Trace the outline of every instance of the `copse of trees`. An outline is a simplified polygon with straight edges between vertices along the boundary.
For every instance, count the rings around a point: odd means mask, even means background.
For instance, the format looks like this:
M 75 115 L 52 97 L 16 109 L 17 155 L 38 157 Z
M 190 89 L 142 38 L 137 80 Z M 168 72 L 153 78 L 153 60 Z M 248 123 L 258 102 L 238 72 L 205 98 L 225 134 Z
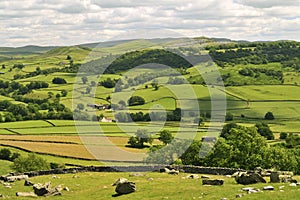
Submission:
M 151 50 L 147 50 L 137 51 L 126 53 L 121 56 L 113 61 L 108 67 L 104 73 L 108 73 L 112 74 L 131 69 L 131 68 L 145 64 L 152 63 L 157 63 L 173 67 L 174 68 L 188 68 L 193 66 L 190 63 L 180 56 L 174 53 L 161 49 L 155 49 Z
M 274 139 L 274 135 L 269 126 L 267 125 L 269 124 L 263 123 L 258 123 L 254 126 L 257 128 L 258 133 L 260 133 L 260 135 L 264 137 L 268 140 L 272 140 Z
M 66 84 L 67 82 L 65 79 L 57 77 L 55 77 L 54 79 L 53 77 L 52 83 L 55 84 Z
M 145 104 L 145 99 L 143 97 L 139 96 L 133 96 L 129 98 L 128 103 L 129 106 L 134 106 L 141 105 Z
M 152 136 L 151 138 L 151 133 L 150 133 L 145 129 L 139 129 L 135 134 L 135 136 L 130 137 L 128 143 L 131 147 L 136 147 L 141 148 L 145 147 L 145 143 L 147 143 L 152 144 L 153 140 Z
M 117 82 L 118 82 L 118 79 L 114 79 L 108 78 L 107 79 L 100 82 L 100 85 L 105 87 L 106 88 L 114 88 L 115 87 Z
M 219 167 L 240 168 L 248 170 L 252 170 L 257 167 L 261 167 L 267 169 L 274 168 L 272 169 L 287 171 L 292 171 L 298 173 L 300 172 L 300 151 L 296 148 L 289 149 L 282 146 L 275 145 L 271 146 L 267 144 L 266 139 L 258 133 L 256 127 L 245 127 L 232 123 L 224 126 L 221 136 L 217 141 L 212 150 L 211 149 L 208 143 L 203 143 L 198 140 L 193 141 L 183 140 L 176 140 L 163 148 L 160 146 L 154 146 L 148 154 L 148 156 L 145 161 L 150 163 L 165 164 L 175 163 L 179 160 L 186 165 L 192 165 L 214 167 Z M 174 158 L 174 154 L 182 155 Z M 199 154 L 204 155 L 200 158 Z
M 299 59 L 300 55 L 299 42 L 285 41 L 280 41 L 278 42 L 265 42 L 243 43 L 244 44 L 239 43 L 226 45 L 222 45 L 210 47 L 207 47 L 208 50 L 210 50 L 210 55 L 213 59 L 219 66 L 223 67 L 227 64 L 231 65 L 242 64 L 246 65 L 247 64 L 266 64 L 272 62 L 281 62 L 285 66 L 290 66 L 296 68 L 298 64 L 291 64 L 291 60 Z M 223 49 L 222 52 L 218 50 Z

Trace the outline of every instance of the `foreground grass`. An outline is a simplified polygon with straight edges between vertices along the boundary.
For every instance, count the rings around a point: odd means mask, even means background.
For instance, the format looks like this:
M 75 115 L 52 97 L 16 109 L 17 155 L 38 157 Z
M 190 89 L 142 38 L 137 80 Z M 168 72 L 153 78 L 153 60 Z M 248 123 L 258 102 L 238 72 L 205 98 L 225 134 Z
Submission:
M 245 186 L 236 184 L 233 178 L 229 178 L 222 176 L 209 176 L 212 178 L 221 178 L 225 180 L 224 186 L 202 186 L 201 179 L 184 179 L 189 174 L 181 174 L 178 176 L 156 173 L 146 173 L 145 176 L 139 177 L 129 177 L 130 173 L 77 173 L 78 178 L 73 178 L 74 174 L 58 175 L 59 178 L 53 180 L 52 176 L 43 176 L 31 178 L 29 179 L 35 183 L 42 183 L 51 181 L 53 186 L 63 184 L 63 187 L 68 187 L 71 191 L 64 191 L 62 196 L 51 197 L 51 199 L 120 199 L 118 200 L 127 199 L 202 199 L 215 200 L 223 198 L 231 199 L 235 199 L 236 194 L 246 194 L 241 198 L 246 199 L 262 199 L 267 200 L 298 199 L 300 194 L 299 186 L 297 187 L 290 187 L 289 184 L 261 184 L 251 185 L 248 187 L 255 187 L 261 189 L 265 186 L 270 185 L 274 186 L 275 190 L 273 191 L 266 191 L 254 194 L 247 194 L 239 190 Z M 115 197 L 112 196 L 116 194 L 114 190 L 115 188 L 110 185 L 119 177 L 124 177 L 136 183 L 137 188 L 137 192 L 131 194 Z M 7 197 L 5 199 L 27 199 L 25 198 L 18 198 L 15 196 L 15 192 L 24 191 L 32 191 L 32 188 L 23 186 L 24 182 L 22 181 L 14 183 L 11 189 L 4 188 L 3 186 L 0 186 L 0 193 Z M 283 191 L 278 190 L 280 186 L 285 186 Z M 44 199 L 44 197 L 39 197 L 38 199 Z
M 12 162 L 4 160 L 0 160 L 0 174 L 6 174 L 10 172 L 11 172 L 11 168 L 10 167 L 12 164 Z

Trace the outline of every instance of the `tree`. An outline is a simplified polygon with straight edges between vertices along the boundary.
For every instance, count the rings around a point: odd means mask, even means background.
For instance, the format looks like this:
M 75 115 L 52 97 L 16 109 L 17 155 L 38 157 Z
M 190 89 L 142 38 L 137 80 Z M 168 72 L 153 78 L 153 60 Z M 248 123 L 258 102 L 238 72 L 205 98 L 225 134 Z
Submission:
M 267 125 L 269 124 L 262 123 L 258 123 L 254 126 L 257 128 L 258 133 L 260 133 L 260 135 L 264 137 L 268 140 L 272 140 L 274 139 L 274 135 L 269 126 Z
M 72 60 L 72 57 L 69 55 L 68 54 L 66 60 Z
M 227 138 L 229 136 L 230 132 L 231 129 L 235 128 L 239 128 L 240 126 L 235 123 L 231 123 L 224 125 L 220 135 L 220 137 Z
M 78 103 L 80 104 L 77 104 L 77 108 L 80 110 L 84 110 L 84 105 L 82 103 Z
M 174 138 L 172 134 L 169 130 L 164 130 L 160 132 L 159 137 L 158 139 L 164 143 L 166 145 L 170 143 L 171 143 Z
M 67 90 L 62 90 L 61 93 L 62 97 L 66 97 L 68 93 Z
M 95 81 L 91 81 L 91 87 L 95 87 L 96 86 L 96 82 Z
M 233 121 L 233 117 L 234 118 L 232 113 L 226 113 L 226 114 L 225 120 L 228 121 Z
M 88 78 L 85 76 L 84 75 L 81 79 L 84 85 L 85 84 L 88 82 Z
M 295 155 L 291 150 L 283 148 L 284 147 L 275 146 L 271 146 L 265 150 L 263 154 L 263 158 L 264 162 L 262 163 L 262 167 L 266 169 L 268 169 L 273 168 L 277 170 L 292 171 L 296 171 L 298 167 L 297 157 Z
M 52 83 L 55 84 L 66 84 L 67 82 L 65 79 L 57 77 L 55 77 L 54 79 L 53 77 Z
M 267 120 L 274 120 L 275 118 L 272 112 L 267 112 L 265 115 L 264 119 Z
M 260 136 L 256 129 L 252 127 L 248 127 L 238 126 L 229 130 L 229 134 L 226 135 L 226 139 L 221 137 L 217 142 L 212 152 L 205 158 L 205 162 L 206 162 L 208 166 L 225 167 L 230 167 L 248 169 L 253 169 L 262 165 L 263 161 L 262 157 L 263 153 L 267 147 L 267 144 L 264 138 Z
M 131 106 L 141 105 L 145 104 L 145 99 L 143 97 L 137 96 L 132 96 L 128 101 L 128 105 Z
M 137 147 L 141 148 L 145 147 L 144 143 L 148 143 L 152 144 L 153 140 L 153 138 L 152 138 L 150 133 L 145 129 L 138 129 L 136 133 L 135 132 L 135 137 L 132 136 L 131 139 L 130 137 L 128 143 L 133 147 Z
M 44 159 L 32 153 L 26 157 L 20 156 L 14 160 L 12 167 L 16 172 L 25 172 L 43 170 L 49 170 L 50 168 L 50 164 Z
M 0 159 L 5 160 L 10 160 L 11 152 L 9 149 L 5 148 L 4 148 L 0 150 Z
M 282 140 L 287 138 L 288 134 L 289 133 L 283 132 L 281 132 L 280 135 L 280 139 L 282 139 Z

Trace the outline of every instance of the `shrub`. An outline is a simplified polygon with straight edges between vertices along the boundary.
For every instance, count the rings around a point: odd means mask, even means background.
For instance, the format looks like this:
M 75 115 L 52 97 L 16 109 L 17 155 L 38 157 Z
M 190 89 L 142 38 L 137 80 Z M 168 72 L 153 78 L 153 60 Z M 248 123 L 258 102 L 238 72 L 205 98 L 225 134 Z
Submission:
M 286 139 L 288 135 L 289 134 L 285 132 L 281 132 L 283 133 L 280 133 L 280 139 Z
M 5 148 L 4 148 L 0 150 L 0 159 L 5 160 L 10 160 L 11 152 L 9 149 Z
M 43 170 L 49 170 L 50 168 L 50 164 L 46 162 L 46 160 L 32 153 L 26 157 L 20 156 L 14 160 L 12 167 L 16 172 L 25 172 Z
M 52 81 L 53 84 L 66 84 L 67 82 L 65 79 L 57 77 L 55 77 Z
M 141 105 L 145 104 L 145 99 L 139 96 L 132 96 L 128 101 L 128 105 L 131 106 Z
M 164 130 L 162 131 L 161 131 L 158 139 L 166 145 L 170 143 L 171 143 L 174 138 L 172 134 L 169 130 Z
M 275 118 L 272 112 L 267 112 L 265 115 L 264 119 L 267 120 L 274 120 Z
M 232 113 L 226 113 L 226 114 L 225 120 L 228 121 L 233 121 L 233 117 L 234 118 Z

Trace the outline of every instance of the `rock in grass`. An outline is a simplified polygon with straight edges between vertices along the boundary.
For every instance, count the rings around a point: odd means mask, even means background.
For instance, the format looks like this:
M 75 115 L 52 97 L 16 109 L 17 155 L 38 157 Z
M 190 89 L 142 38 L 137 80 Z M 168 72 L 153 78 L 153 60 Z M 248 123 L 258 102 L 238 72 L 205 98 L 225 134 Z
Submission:
M 262 188 L 264 189 L 262 190 L 274 190 L 274 187 L 272 186 L 266 186 Z
M 194 179 L 199 179 L 199 176 L 196 174 L 192 174 L 190 175 L 189 175 L 185 178 Z
M 130 182 L 125 178 L 120 178 L 112 184 L 112 186 L 116 186 L 116 189 L 115 190 L 119 195 L 128 194 L 136 191 L 136 186 L 134 182 Z
M 136 191 L 136 187 L 135 183 L 131 182 L 125 182 L 127 183 L 122 183 L 118 184 L 115 190 L 118 194 L 122 195 L 124 194 L 128 194 Z
M 33 186 L 34 184 L 30 181 L 26 179 L 24 183 L 24 186 Z
M 33 189 L 35 194 L 39 196 L 43 196 L 51 192 L 51 183 L 49 182 L 45 184 L 38 183 L 33 185 Z
M 209 179 L 203 179 L 202 182 L 203 185 L 223 185 L 224 184 L 224 180 L 220 179 L 211 180 Z
M 249 184 L 262 183 L 266 183 L 266 181 L 260 174 L 256 173 L 252 173 L 248 174 L 247 173 L 243 173 L 241 174 L 235 178 L 238 184 L 249 185 Z
M 128 182 L 128 179 L 124 178 L 119 178 L 119 179 L 115 181 L 112 185 L 113 186 L 115 186 L 119 184 Z
M 18 192 L 17 191 L 16 196 L 23 197 L 37 197 L 37 195 L 33 192 Z
M 243 197 L 243 194 L 238 194 L 237 193 L 236 198 L 240 198 Z

